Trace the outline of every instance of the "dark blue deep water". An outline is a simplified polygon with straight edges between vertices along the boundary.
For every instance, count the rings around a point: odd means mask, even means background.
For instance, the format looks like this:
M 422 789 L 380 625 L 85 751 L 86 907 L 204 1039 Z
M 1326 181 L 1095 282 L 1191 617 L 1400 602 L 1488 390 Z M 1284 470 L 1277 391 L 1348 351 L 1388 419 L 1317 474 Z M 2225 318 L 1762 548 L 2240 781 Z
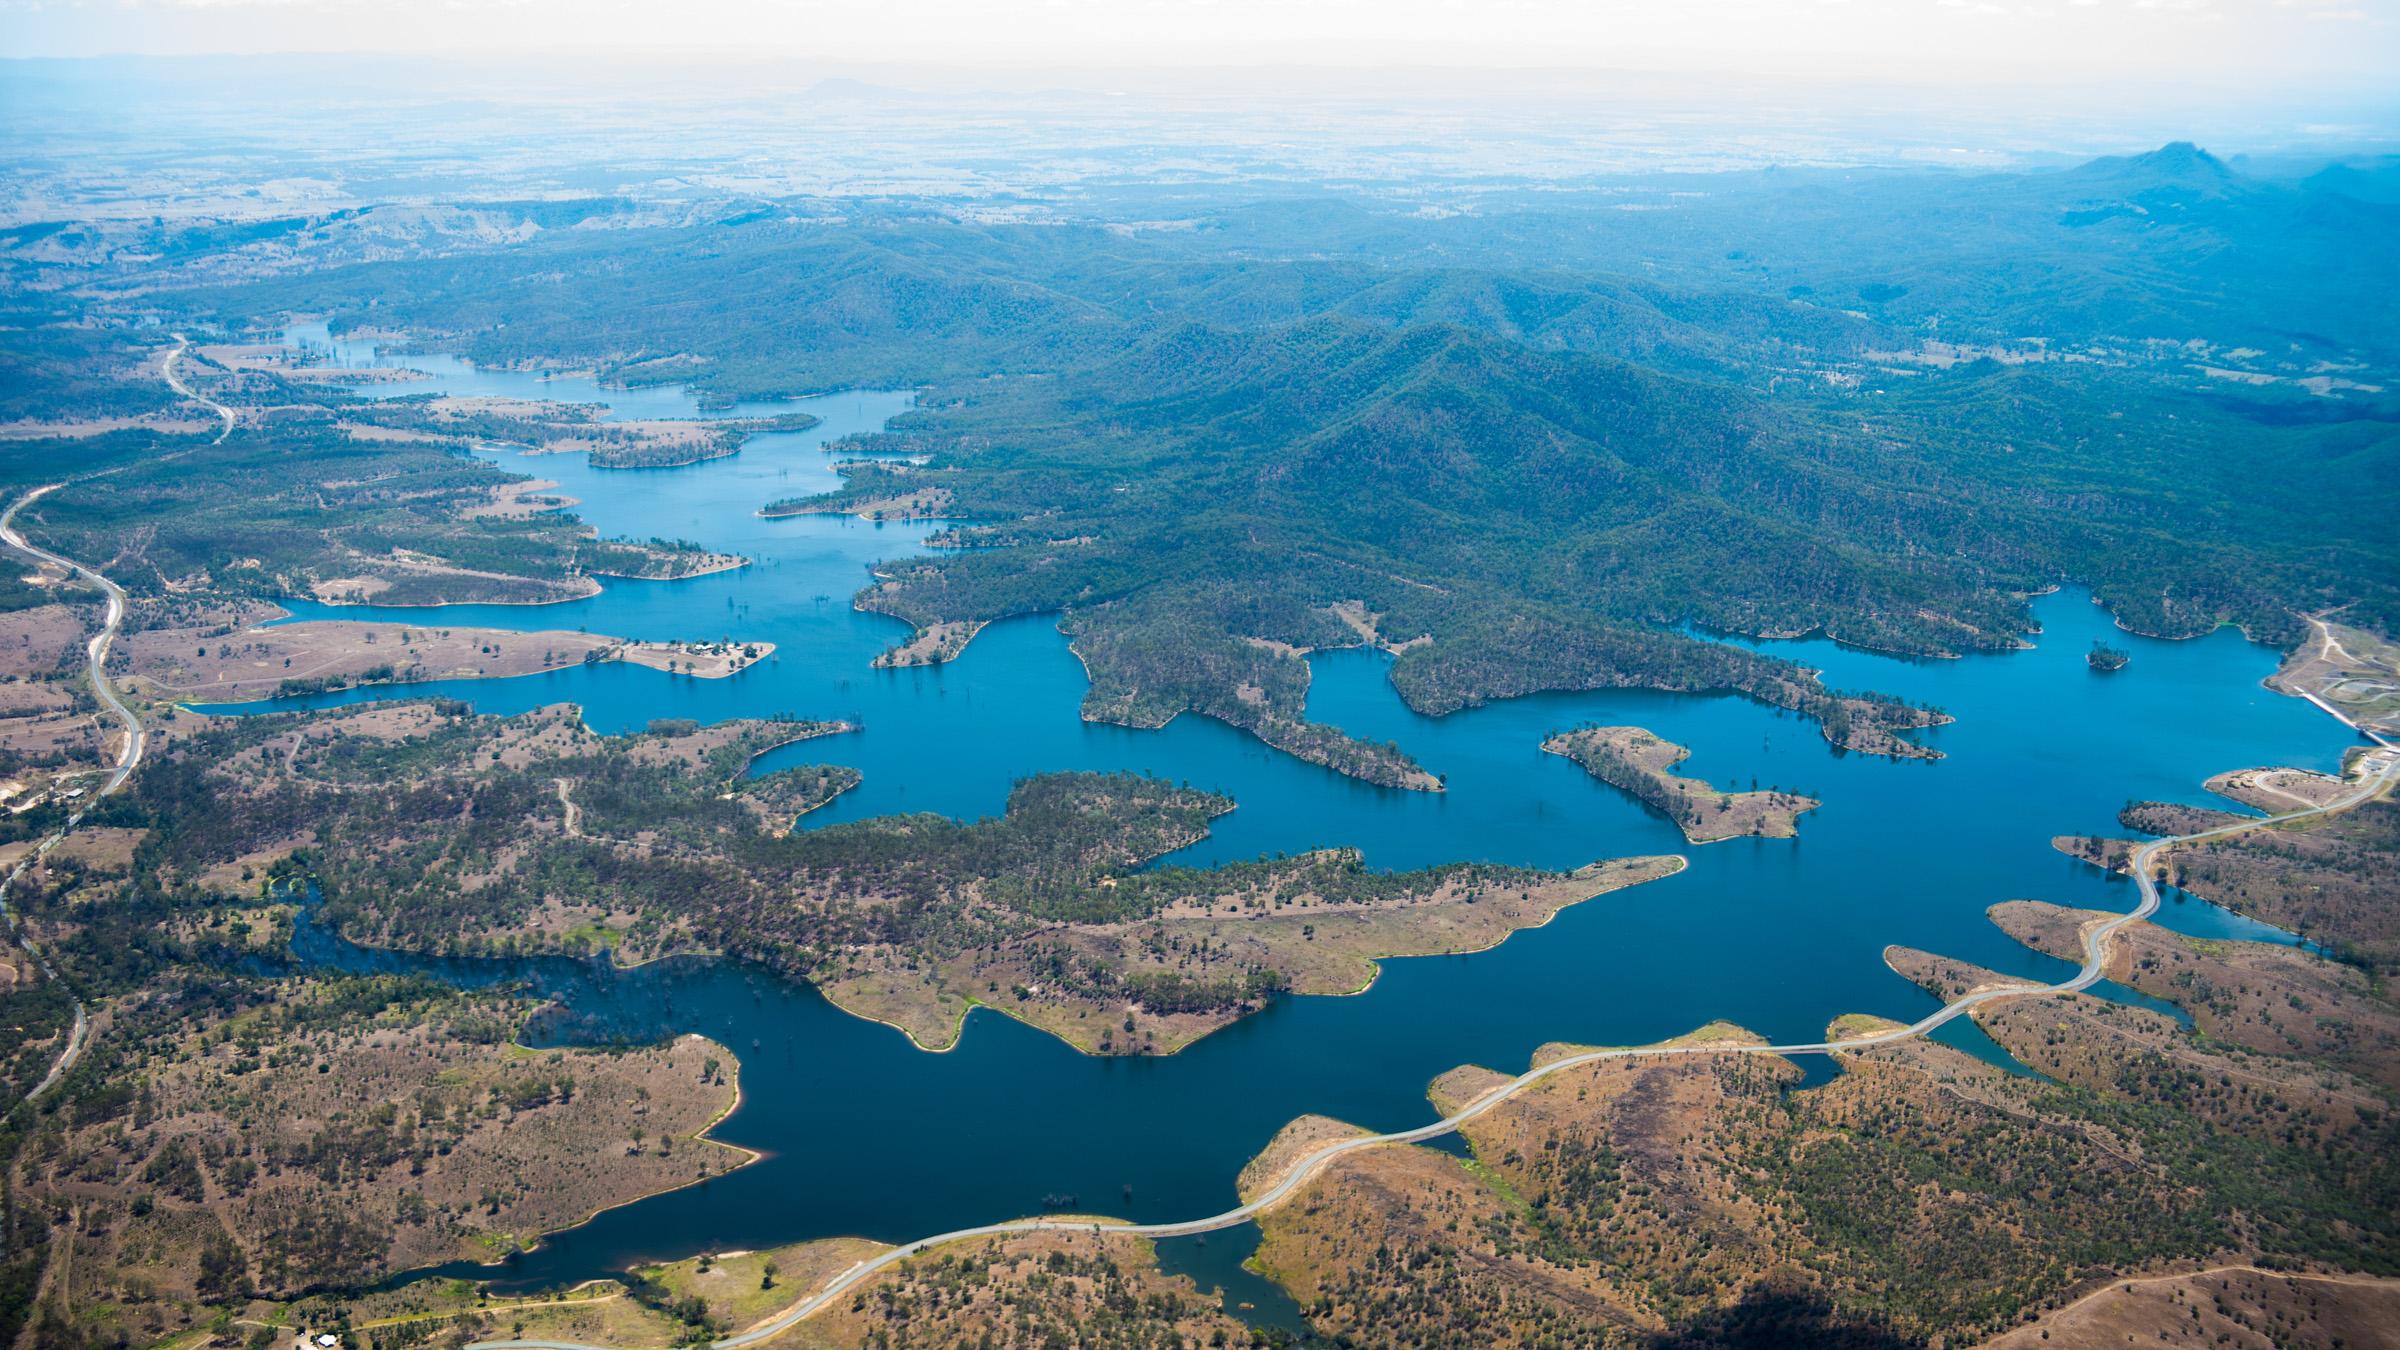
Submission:
M 594 471 L 578 457 L 489 452 L 503 467 L 554 480 L 604 534 L 687 537 L 755 559 L 748 569 L 682 582 L 611 582 L 600 596 L 559 606 L 403 609 L 292 603 L 296 616 L 775 641 L 776 657 L 730 680 L 702 681 L 616 664 L 515 679 L 365 689 L 243 710 L 444 694 L 499 714 L 573 701 L 597 731 L 635 730 L 653 718 L 786 714 L 854 720 L 862 730 L 789 748 L 763 764 L 824 760 L 859 767 L 865 782 L 808 824 L 910 810 L 989 815 L 1016 778 L 1051 769 L 1139 770 L 1229 793 L 1240 806 L 1177 860 L 1197 863 L 1348 844 L 1382 868 L 1473 858 L 1561 868 L 1612 855 L 1684 852 L 1693 865 L 1679 877 L 1597 899 L 1481 955 L 1394 961 L 1362 996 L 1287 999 L 1169 1059 L 1094 1059 L 996 1014 L 975 1013 L 956 1051 L 936 1055 L 827 1005 L 811 990 L 741 966 L 677 959 L 627 971 L 569 960 L 455 961 L 371 952 L 304 926 L 299 955 L 326 965 L 429 970 L 465 984 L 521 982 L 555 1002 L 527 1030 L 532 1044 L 569 1046 L 704 1032 L 740 1054 L 744 1103 L 717 1134 L 769 1156 L 741 1173 L 604 1214 L 512 1263 L 511 1284 L 556 1284 L 651 1260 L 847 1233 L 892 1240 L 1036 1211 L 1054 1194 L 1139 1220 L 1191 1217 L 1229 1206 L 1239 1166 L 1296 1114 L 1316 1111 L 1382 1130 L 1424 1122 L 1427 1080 L 1467 1061 L 1515 1072 L 1542 1042 L 1640 1043 L 1724 1017 L 1778 1040 L 1811 1040 L 1845 1011 L 1915 1018 L 1932 1002 L 1882 965 L 1885 944 L 1919 946 L 2016 974 L 2057 977 L 2066 967 L 2006 940 L 1982 915 L 2011 897 L 2122 909 L 2132 890 L 2052 851 L 2051 835 L 2111 832 L 2127 799 L 2209 801 L 2200 784 L 2213 771 L 2265 763 L 2335 769 L 2350 737 L 2323 713 L 2260 687 L 2276 656 L 2229 630 L 2180 644 L 2129 636 L 2076 590 L 2037 599 L 2033 650 L 1943 662 L 1907 662 L 1813 641 L 1756 644 L 1826 670 L 1829 682 L 1933 702 L 1958 720 L 1924 737 L 1945 759 L 1904 763 L 1833 751 L 1810 724 L 1739 699 L 1632 692 L 1534 696 L 1432 720 L 1404 708 L 1371 651 L 1317 655 L 1309 713 L 1364 737 L 1395 739 L 1450 784 L 1442 795 L 1377 790 L 1291 759 L 1199 716 L 1146 732 L 1082 723 L 1082 671 L 1047 619 L 996 624 L 945 668 L 877 672 L 868 661 L 906 626 L 848 608 L 874 561 L 923 551 L 929 527 L 754 515 L 762 502 L 831 485 L 826 442 L 905 410 L 909 394 L 863 392 L 732 411 L 809 410 L 825 419 L 814 431 L 754 437 L 736 457 L 675 470 Z M 1794 841 L 1734 841 L 1691 849 L 1665 820 L 1538 746 L 1551 731 L 1590 722 L 1637 723 L 1694 749 L 1684 771 L 1730 786 L 1779 785 L 1822 799 Z M 606 389 L 410 356 L 439 382 L 376 387 L 600 400 L 628 415 L 692 415 L 681 391 Z M 2178 899 L 2160 921 L 2189 933 L 2281 939 L 2281 935 L 2193 899 Z M 1219 1273 L 1250 1241 L 1228 1233 L 1177 1263 Z M 2083 655 L 2101 635 L 2134 653 L 2123 673 L 2095 676 Z M 1993 1050 L 1962 1020 L 1954 1044 Z M 333 359 L 365 365 L 373 354 L 342 346 Z

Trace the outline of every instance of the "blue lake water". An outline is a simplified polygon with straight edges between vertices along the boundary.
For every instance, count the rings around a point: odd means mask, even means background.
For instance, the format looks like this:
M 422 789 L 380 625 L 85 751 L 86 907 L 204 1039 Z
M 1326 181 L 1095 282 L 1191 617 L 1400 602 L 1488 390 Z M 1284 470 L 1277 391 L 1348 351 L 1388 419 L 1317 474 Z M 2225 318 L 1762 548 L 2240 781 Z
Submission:
M 1228 793 L 1239 807 L 1175 860 L 1202 863 L 1333 845 L 1357 846 L 1379 868 L 1471 858 L 1560 868 L 1631 853 L 1685 853 L 1693 865 L 1675 878 L 1597 899 L 1481 955 L 1393 961 L 1364 995 L 1286 999 L 1168 1059 L 1095 1059 L 996 1014 L 976 1013 L 955 1052 L 921 1053 L 895 1031 L 839 1013 L 806 987 L 738 966 L 678 959 L 627 971 L 569 960 L 455 961 L 364 951 L 304 925 L 303 958 L 353 968 L 422 968 L 465 983 L 522 982 L 557 1002 L 526 1033 L 533 1044 L 591 1044 L 700 1031 L 740 1054 L 744 1103 L 717 1134 L 769 1156 L 740 1173 L 608 1213 L 512 1262 L 511 1285 L 557 1284 L 652 1260 L 845 1233 L 895 1240 L 1042 1209 L 1045 1196 L 1077 1196 L 1077 1208 L 1149 1220 L 1203 1215 L 1231 1205 L 1238 1168 L 1292 1116 L 1315 1111 L 1383 1130 L 1425 1121 L 1424 1084 L 1462 1062 L 1517 1071 L 1542 1042 L 1640 1043 L 1724 1017 L 1778 1040 L 1814 1040 L 1839 1013 L 1918 1017 L 1933 1001 L 1883 966 L 1885 944 L 1914 945 L 2016 974 L 2055 978 L 2069 968 L 2007 940 L 1983 912 L 2012 897 L 2125 909 L 2133 889 L 2052 851 L 2051 835 L 2116 832 L 2115 811 L 2138 797 L 2215 804 L 2200 783 L 2217 770 L 2268 763 L 2334 770 L 2351 738 L 2322 712 L 2262 688 L 2276 655 L 2228 630 L 2180 644 L 2124 634 L 2080 591 L 2036 600 L 2040 635 L 2030 651 L 1941 662 L 1901 661 L 1816 640 L 1752 644 L 1823 669 L 1836 686 L 1873 688 L 1940 705 L 1958 720 L 1923 736 L 1945 759 L 1901 762 L 1833 751 L 1812 724 L 1739 699 L 1623 691 L 1524 698 L 1435 719 L 1411 713 L 1390 690 L 1380 653 L 1318 654 L 1309 714 L 1369 739 L 1394 739 L 1450 784 L 1442 795 L 1376 789 L 1294 760 L 1200 716 L 1145 732 L 1081 722 L 1082 670 L 1046 618 L 995 624 L 947 667 L 877 672 L 868 662 L 907 628 L 848 607 L 874 561 L 922 552 L 933 527 L 754 515 L 762 502 L 832 485 L 826 443 L 906 410 L 909 394 L 865 392 L 704 413 L 680 390 L 616 390 L 409 355 L 437 381 L 375 388 L 593 400 L 642 417 L 814 411 L 819 428 L 753 437 L 736 456 L 676 470 L 594 471 L 580 457 L 488 452 L 503 467 L 556 481 L 604 534 L 685 537 L 756 560 L 742 570 L 679 582 L 612 581 L 594 598 L 553 606 L 402 609 L 291 603 L 295 616 L 777 642 L 775 658 L 720 682 L 613 664 L 516 679 L 381 687 L 253 706 L 287 708 L 439 694 L 500 714 L 571 701 L 604 733 L 634 729 L 654 718 L 785 714 L 854 720 L 861 730 L 777 751 L 761 767 L 820 760 L 859 767 L 864 784 L 806 820 L 809 825 L 908 810 L 990 815 L 1015 779 L 1048 769 L 1138 770 Z M 1777 785 L 1822 799 L 1794 841 L 1733 841 L 1693 849 L 1658 815 L 1538 747 L 1549 732 L 1589 722 L 1640 724 L 1694 749 L 1683 771 L 1730 786 Z M 2159 919 L 2193 934 L 2285 940 L 2276 931 L 2179 895 Z M 1172 1243 L 1178 1267 L 1221 1278 L 1249 1243 L 1227 1235 L 1205 1249 Z M 2083 655 L 2098 636 L 2134 653 L 2128 670 L 2096 676 Z M 1962 1019 L 1943 1038 L 1986 1056 L 1997 1049 Z M 375 364 L 360 344 L 331 344 L 335 361 Z

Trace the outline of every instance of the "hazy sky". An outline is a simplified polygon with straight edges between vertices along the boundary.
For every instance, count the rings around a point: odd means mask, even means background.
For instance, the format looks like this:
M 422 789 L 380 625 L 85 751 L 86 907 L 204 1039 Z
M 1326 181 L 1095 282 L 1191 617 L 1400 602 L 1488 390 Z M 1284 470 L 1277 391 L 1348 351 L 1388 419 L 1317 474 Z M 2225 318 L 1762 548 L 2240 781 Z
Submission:
M 1627 70 L 1747 72 L 1789 76 L 2027 84 L 2112 78 L 2284 89 L 2400 81 L 2400 0 L 0 0 L 0 50 L 11 56 L 302 51 L 482 54 L 564 49 L 1003 67 L 1377 65 L 1600 67 Z

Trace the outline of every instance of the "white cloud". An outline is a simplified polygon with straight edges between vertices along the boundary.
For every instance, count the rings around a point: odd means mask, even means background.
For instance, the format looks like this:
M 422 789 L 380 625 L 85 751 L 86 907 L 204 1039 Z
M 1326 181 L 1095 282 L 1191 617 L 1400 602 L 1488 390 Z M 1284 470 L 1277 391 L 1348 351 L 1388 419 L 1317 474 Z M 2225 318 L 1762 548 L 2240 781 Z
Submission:
M 1536 66 L 1908 79 L 2239 78 L 2299 85 L 2330 72 L 2361 76 L 2400 71 L 2400 0 L 1609 0 L 818 0 L 89 0 L 0 0 L 0 49 L 12 55 L 142 51 L 342 50 L 447 54 L 572 49 L 703 52 L 986 66 Z

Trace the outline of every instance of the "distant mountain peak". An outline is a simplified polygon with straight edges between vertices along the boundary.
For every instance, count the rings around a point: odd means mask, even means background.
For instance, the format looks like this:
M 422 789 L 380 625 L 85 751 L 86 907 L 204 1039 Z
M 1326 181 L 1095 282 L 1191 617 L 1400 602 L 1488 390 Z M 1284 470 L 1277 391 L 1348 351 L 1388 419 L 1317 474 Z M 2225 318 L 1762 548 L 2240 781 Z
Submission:
M 2129 164 L 2162 172 L 2202 172 L 2229 177 L 2233 171 L 2222 161 L 2191 141 L 2173 141 L 2153 151 L 2131 157 Z
M 2180 140 L 2167 143 L 2156 149 L 2136 154 L 2097 157 L 2069 172 L 2081 173 L 2134 171 L 2163 174 L 2195 173 L 2222 176 L 2233 176 L 2235 171 L 2222 160 L 2193 142 Z
M 2128 195 L 2158 190 L 2205 196 L 2218 196 L 2247 180 L 2223 161 L 2191 141 L 2173 141 L 2154 150 L 2134 155 L 2097 158 L 2069 172 L 2070 179 Z

